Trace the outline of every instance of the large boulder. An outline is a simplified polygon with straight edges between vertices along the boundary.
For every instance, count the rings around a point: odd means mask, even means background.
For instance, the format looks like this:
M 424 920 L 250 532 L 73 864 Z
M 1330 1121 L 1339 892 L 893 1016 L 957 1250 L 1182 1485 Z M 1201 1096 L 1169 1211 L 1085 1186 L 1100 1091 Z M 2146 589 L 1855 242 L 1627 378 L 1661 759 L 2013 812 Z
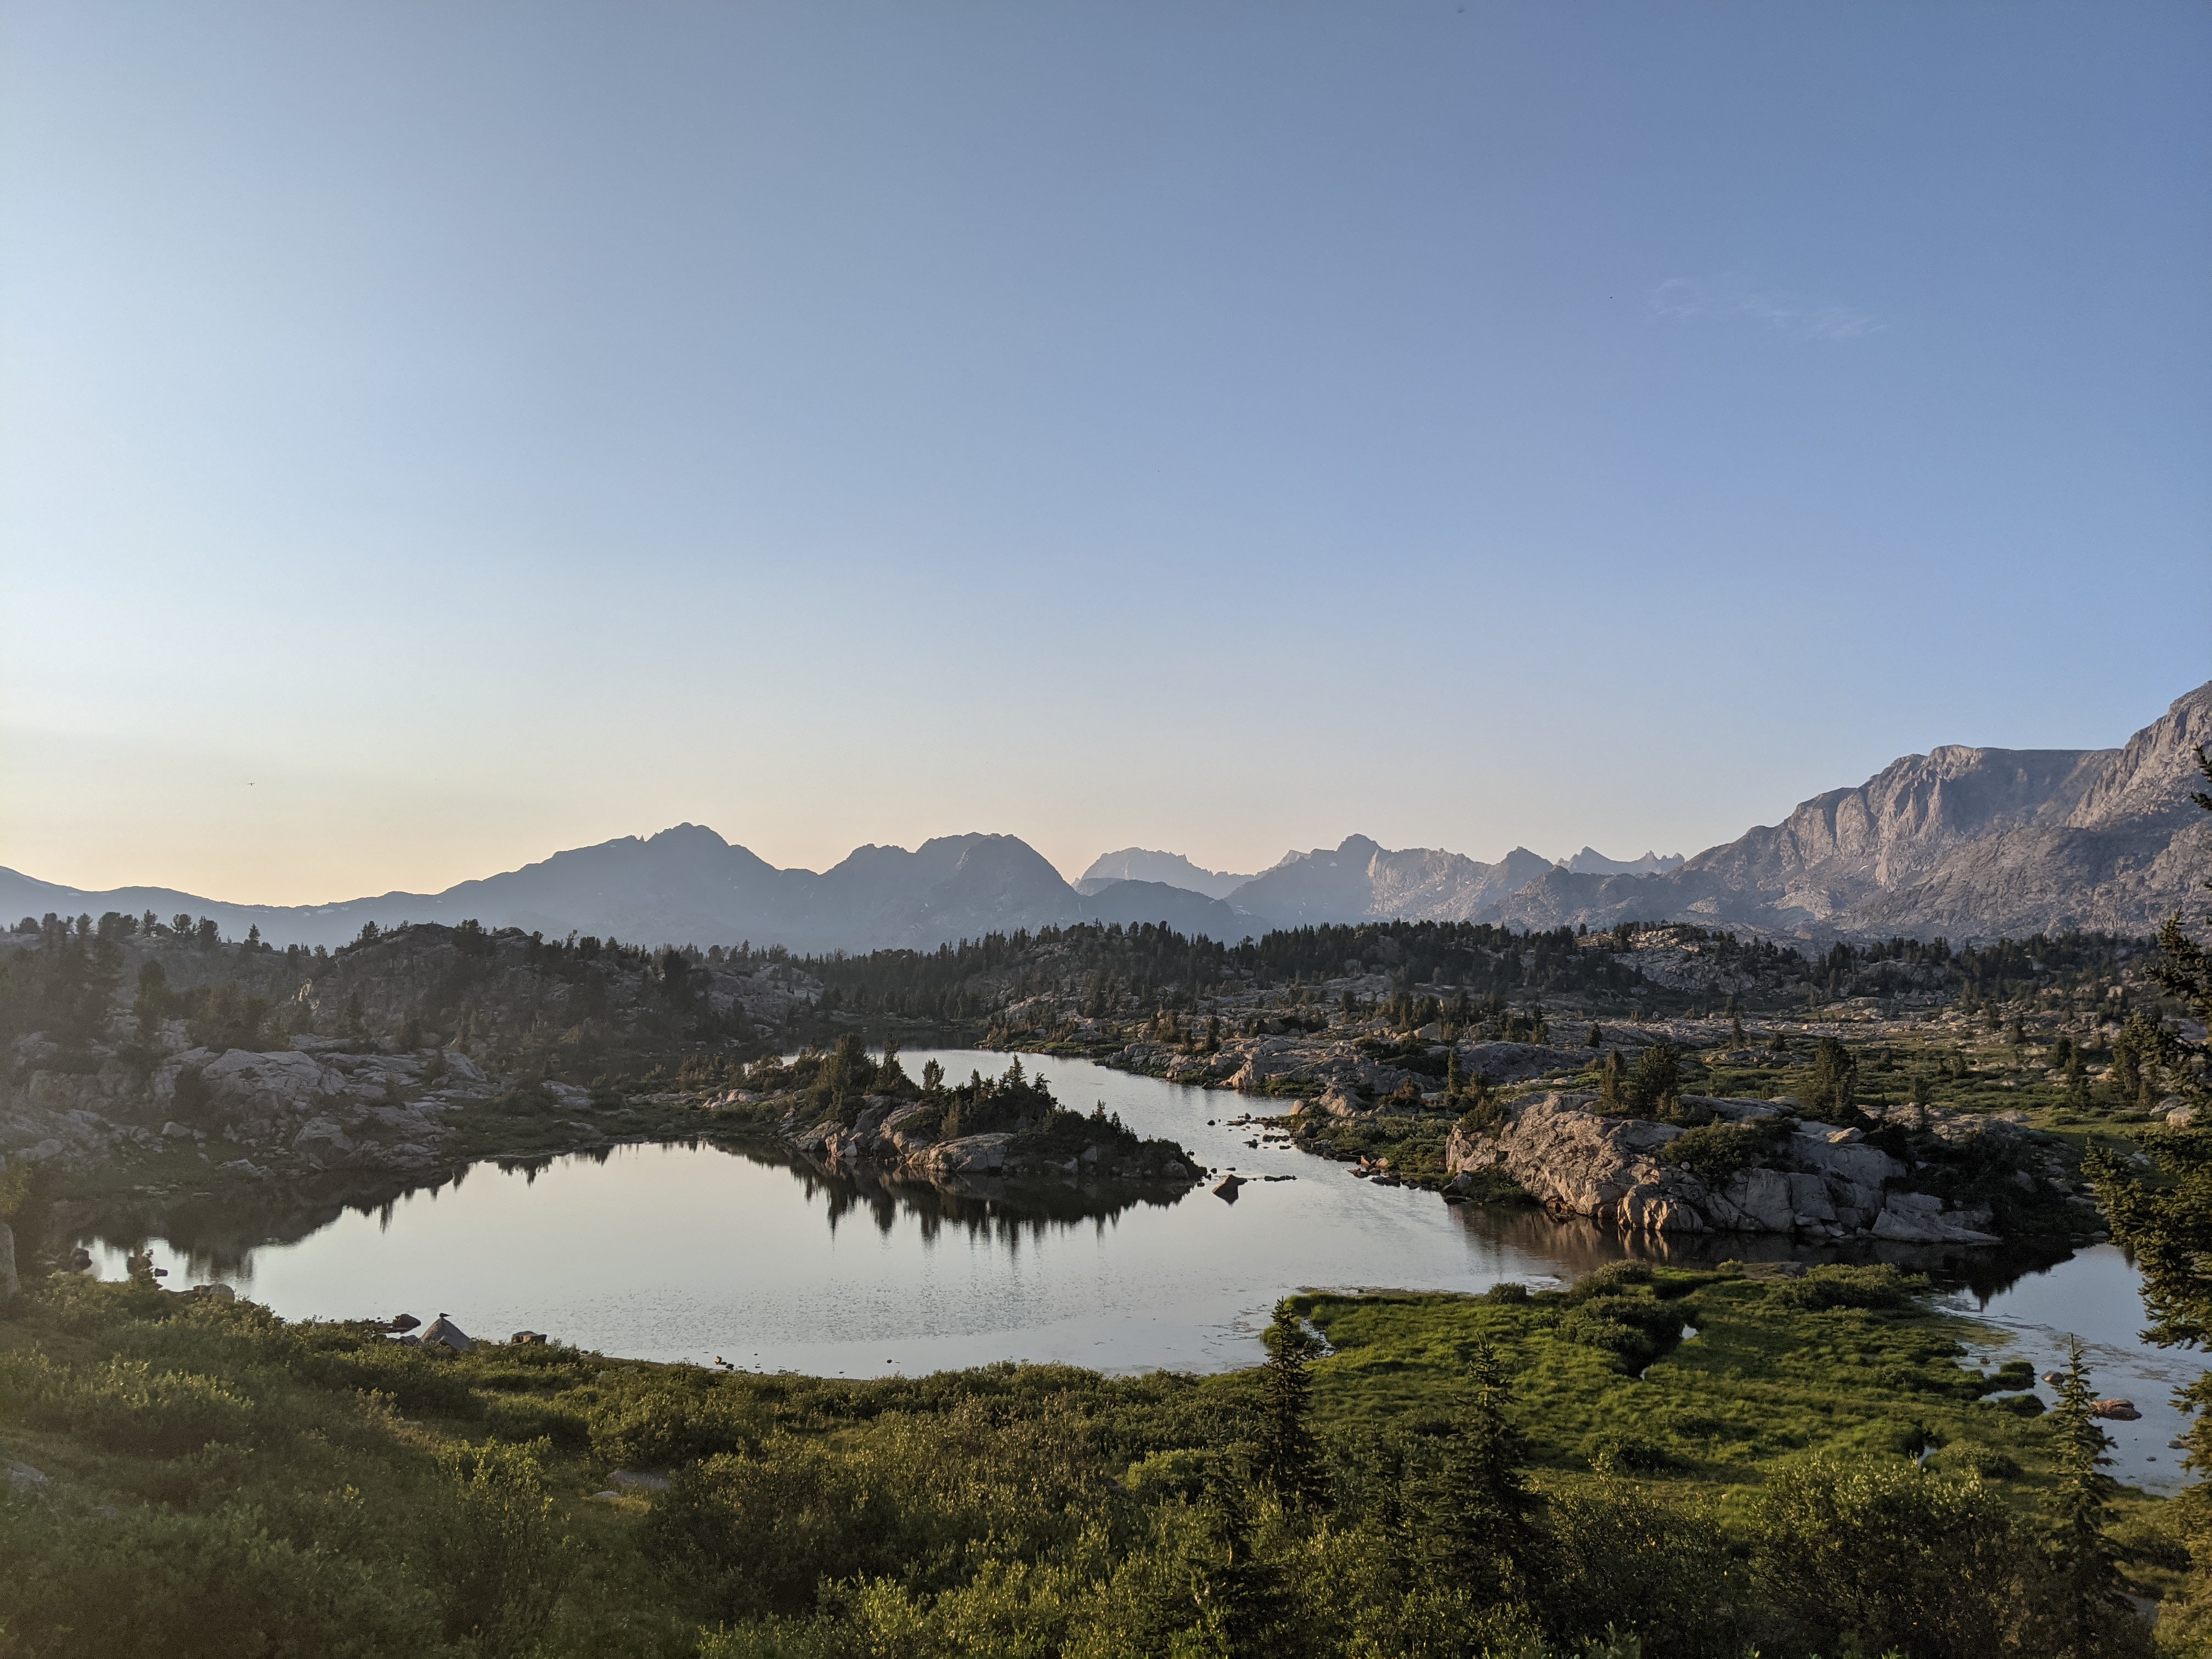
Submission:
M 1796 1125 L 1784 1144 L 1760 1163 L 1739 1170 L 1717 1190 L 1660 1154 L 1685 1131 L 1674 1126 L 1598 1112 L 1593 1095 L 1555 1091 L 1516 1103 L 1491 1132 L 1455 1127 L 1445 1149 L 1448 1174 L 1500 1167 L 1550 1209 L 1641 1231 L 1804 1233 L 1827 1238 L 1852 1235 L 1920 1243 L 1993 1243 L 1986 1210 L 1945 1213 L 1940 1198 L 1887 1189 L 1908 1173 L 1903 1164 L 1852 1131 L 1813 1123 Z M 1771 1103 L 1697 1097 L 1684 1103 L 1737 1124 L 1778 1114 Z
M 1501 1166 L 1549 1209 L 1650 1231 L 1705 1231 L 1710 1224 L 1702 1214 L 1690 1221 L 1705 1194 L 1702 1185 L 1684 1170 L 1660 1163 L 1654 1154 L 1684 1131 L 1671 1126 L 1592 1111 L 1594 1096 L 1554 1092 L 1517 1105 L 1493 1137 L 1455 1128 L 1447 1147 L 1447 1171 Z
M 915 1171 L 927 1178 L 997 1173 L 1006 1168 L 1007 1146 L 1013 1137 L 1006 1133 L 980 1133 L 938 1142 L 921 1150 L 908 1161 Z

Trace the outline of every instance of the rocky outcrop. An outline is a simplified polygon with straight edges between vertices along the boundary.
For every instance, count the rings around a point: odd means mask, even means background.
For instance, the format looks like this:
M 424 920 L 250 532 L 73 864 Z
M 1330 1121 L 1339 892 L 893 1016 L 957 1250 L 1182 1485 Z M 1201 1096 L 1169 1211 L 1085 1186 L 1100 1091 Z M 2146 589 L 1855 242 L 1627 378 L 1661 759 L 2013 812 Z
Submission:
M 1802 803 L 1781 822 L 1701 853 L 1668 875 L 1543 873 L 1475 919 L 1540 928 L 1668 919 L 1790 934 L 1945 937 L 1960 941 L 2087 929 L 2147 933 L 2191 899 L 2203 859 L 2204 827 L 2188 796 L 2197 783 L 2192 750 L 2212 738 L 2212 684 L 2191 691 L 2119 750 L 2031 750 L 1948 746 L 1902 757 L 1857 787 L 1836 790 Z
M 132 1154 L 155 1160 L 183 1157 L 252 1176 L 336 1171 L 405 1173 L 434 1165 L 455 1135 L 447 1117 L 463 1107 L 490 1098 L 501 1086 L 464 1055 L 442 1050 L 355 1053 L 336 1042 L 304 1036 L 283 1051 L 216 1050 L 191 1047 L 179 1024 L 162 1035 L 163 1052 L 143 1071 L 112 1059 L 91 1073 L 39 1069 L 0 1100 L 0 1152 L 66 1170 L 88 1170 Z
M 1587 1217 L 1631 1231 L 1670 1233 L 1737 1232 L 1790 1234 L 1819 1239 L 1866 1237 L 1918 1243 L 1994 1243 L 1988 1210 L 1948 1211 L 1941 1198 L 1903 1189 L 1910 1176 L 1903 1164 L 1852 1130 L 1790 1121 L 1784 1137 L 1764 1159 L 1711 1188 L 1688 1168 L 1659 1155 L 1686 1130 L 1673 1125 L 1598 1113 L 1595 1096 L 1560 1092 L 1517 1102 L 1494 1131 L 1455 1128 L 1447 1146 L 1446 1165 L 1452 1176 L 1500 1168 L 1554 1212 Z M 1737 1125 L 1786 1116 L 1784 1107 L 1767 1102 L 1693 1097 L 1684 1104 Z
M 933 1128 L 944 1109 L 941 1101 L 870 1096 L 850 1126 L 832 1119 L 799 1127 L 796 1115 L 786 1117 L 783 1137 L 794 1153 L 827 1170 L 845 1176 L 865 1172 L 959 1190 L 982 1178 L 1161 1182 L 1186 1186 L 1200 1174 L 1185 1152 L 1164 1140 L 1142 1140 L 1101 1124 L 1089 1139 L 1072 1143 L 1065 1127 L 1049 1137 L 1030 1131 L 995 1131 L 939 1137 Z M 1059 1123 L 1090 1126 L 1091 1120 L 1061 1112 Z

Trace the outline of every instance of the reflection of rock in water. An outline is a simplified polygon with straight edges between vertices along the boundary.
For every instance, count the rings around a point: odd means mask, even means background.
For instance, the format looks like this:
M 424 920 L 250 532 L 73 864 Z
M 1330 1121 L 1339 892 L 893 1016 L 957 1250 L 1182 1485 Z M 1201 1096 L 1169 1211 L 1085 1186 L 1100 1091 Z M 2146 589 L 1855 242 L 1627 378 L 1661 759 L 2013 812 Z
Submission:
M 1521 1253 L 1556 1261 L 1570 1280 L 1609 1262 L 1629 1257 L 1686 1267 L 1711 1266 L 1727 1261 L 1752 1263 L 1891 1263 L 1905 1271 L 1925 1273 L 1941 1288 L 1969 1288 L 1986 1301 L 2030 1273 L 2045 1271 L 2074 1254 L 2065 1246 L 1957 1247 L 1910 1245 L 1869 1239 L 1814 1247 L 1793 1243 L 1789 1235 L 1723 1234 L 1626 1234 L 1578 1217 L 1557 1217 L 1540 1208 L 1467 1205 L 1451 1206 L 1461 1224 L 1482 1239 Z

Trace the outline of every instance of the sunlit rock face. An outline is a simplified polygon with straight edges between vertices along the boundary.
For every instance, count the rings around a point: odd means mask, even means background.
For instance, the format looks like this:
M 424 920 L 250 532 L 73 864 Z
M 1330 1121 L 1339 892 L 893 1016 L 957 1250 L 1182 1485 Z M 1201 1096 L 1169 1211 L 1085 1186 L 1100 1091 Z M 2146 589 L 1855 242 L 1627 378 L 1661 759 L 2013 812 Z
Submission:
M 1792 1234 L 1815 1238 L 1869 1237 L 1916 1243 L 1996 1243 L 1988 1210 L 1948 1210 L 1939 1196 L 1890 1189 L 1909 1174 L 1904 1164 L 1853 1131 L 1814 1122 L 1799 1122 L 1768 1156 L 1714 1188 L 1661 1152 L 1686 1131 L 1674 1125 L 1598 1112 L 1595 1095 L 1555 1091 L 1515 1103 L 1492 1131 L 1455 1127 L 1447 1147 L 1446 1167 L 1452 1175 L 1500 1168 L 1555 1213 L 1578 1215 L 1638 1232 L 1736 1232 Z M 1684 1107 L 1711 1113 L 1716 1122 L 1739 1124 L 1782 1115 L 1784 1108 L 1766 1101 L 1687 1097 Z M 1973 1132 L 2002 1133 L 2012 1127 L 2001 1124 Z

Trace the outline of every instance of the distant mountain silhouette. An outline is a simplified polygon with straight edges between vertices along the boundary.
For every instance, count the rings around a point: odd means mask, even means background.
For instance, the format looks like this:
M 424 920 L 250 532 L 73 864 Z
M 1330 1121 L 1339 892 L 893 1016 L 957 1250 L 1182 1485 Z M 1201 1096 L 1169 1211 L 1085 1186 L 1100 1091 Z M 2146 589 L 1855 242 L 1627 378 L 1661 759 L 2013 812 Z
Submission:
M 519 870 L 460 884 L 437 894 L 394 893 L 317 907 L 234 905 L 167 889 L 134 888 L 94 893 L 64 888 L 0 869 L 0 918 L 152 910 L 164 921 L 178 912 L 214 918 L 227 937 L 242 937 L 253 926 L 272 944 L 338 945 L 353 940 L 368 921 L 385 928 L 406 921 L 455 923 L 465 918 L 562 937 L 572 932 L 640 943 L 780 944 L 799 952 L 862 951 L 881 946 L 927 949 L 963 938 L 1073 921 L 1158 922 L 1234 942 L 1268 926 L 1204 895 L 1150 882 L 1119 881 L 1079 896 L 1038 853 L 1015 836 L 977 834 L 933 839 L 915 850 L 865 845 L 826 872 L 778 869 L 708 829 L 686 823 L 644 839 L 629 837 L 562 853 Z
M 1240 885 L 1254 878 L 1248 875 L 1222 873 L 1203 869 L 1182 854 L 1132 848 L 1099 856 L 1075 884 L 1077 892 L 1088 895 L 1119 880 L 1164 884 L 1224 900 Z
M 1128 848 L 1094 862 L 1078 891 L 1028 844 L 1012 836 L 975 834 L 933 839 L 916 849 L 863 846 L 826 872 L 779 869 L 696 824 L 558 853 L 539 863 L 428 894 L 397 893 L 306 908 L 240 905 L 152 886 L 83 892 L 0 869 L 0 920 L 118 911 L 211 917 L 231 939 L 256 926 L 271 944 L 339 945 L 370 922 L 477 921 L 562 937 L 573 931 L 642 944 L 781 944 L 800 952 L 928 948 L 962 938 L 1073 921 L 1156 922 L 1231 943 L 1273 927 L 1389 919 L 1490 921 L 1534 928 L 1678 919 L 1782 935 L 2019 937 L 2076 927 L 2145 933 L 2197 897 L 2208 843 L 2204 817 L 2191 802 L 2194 745 L 2212 742 L 2212 684 L 2189 693 L 2119 750 L 2014 750 L 1950 746 L 1899 759 L 1863 785 L 1814 797 L 1784 818 L 1656 873 L 1584 849 L 1564 866 L 1521 848 L 1492 865 L 1440 849 L 1388 850 L 1364 836 L 1299 854 L 1249 879 L 1218 876 L 1176 854 Z M 1226 895 L 1188 885 L 1236 880 Z
M 1435 849 L 1387 850 L 1364 836 L 1352 836 L 1335 848 L 1288 854 L 1279 864 L 1235 890 L 1228 901 L 1238 908 L 1269 916 L 1284 925 L 1349 922 L 1395 917 L 1414 920 L 1471 921 L 1552 867 L 1551 861 L 1525 848 L 1516 848 L 1497 864 L 1486 864 L 1457 854 Z
M 1624 861 L 1608 859 L 1586 844 L 1580 852 L 1559 862 L 1559 866 L 1576 874 L 1620 874 L 1638 875 L 1666 873 L 1681 866 L 1687 860 L 1680 854 L 1662 856 L 1648 851 L 1641 859 Z

